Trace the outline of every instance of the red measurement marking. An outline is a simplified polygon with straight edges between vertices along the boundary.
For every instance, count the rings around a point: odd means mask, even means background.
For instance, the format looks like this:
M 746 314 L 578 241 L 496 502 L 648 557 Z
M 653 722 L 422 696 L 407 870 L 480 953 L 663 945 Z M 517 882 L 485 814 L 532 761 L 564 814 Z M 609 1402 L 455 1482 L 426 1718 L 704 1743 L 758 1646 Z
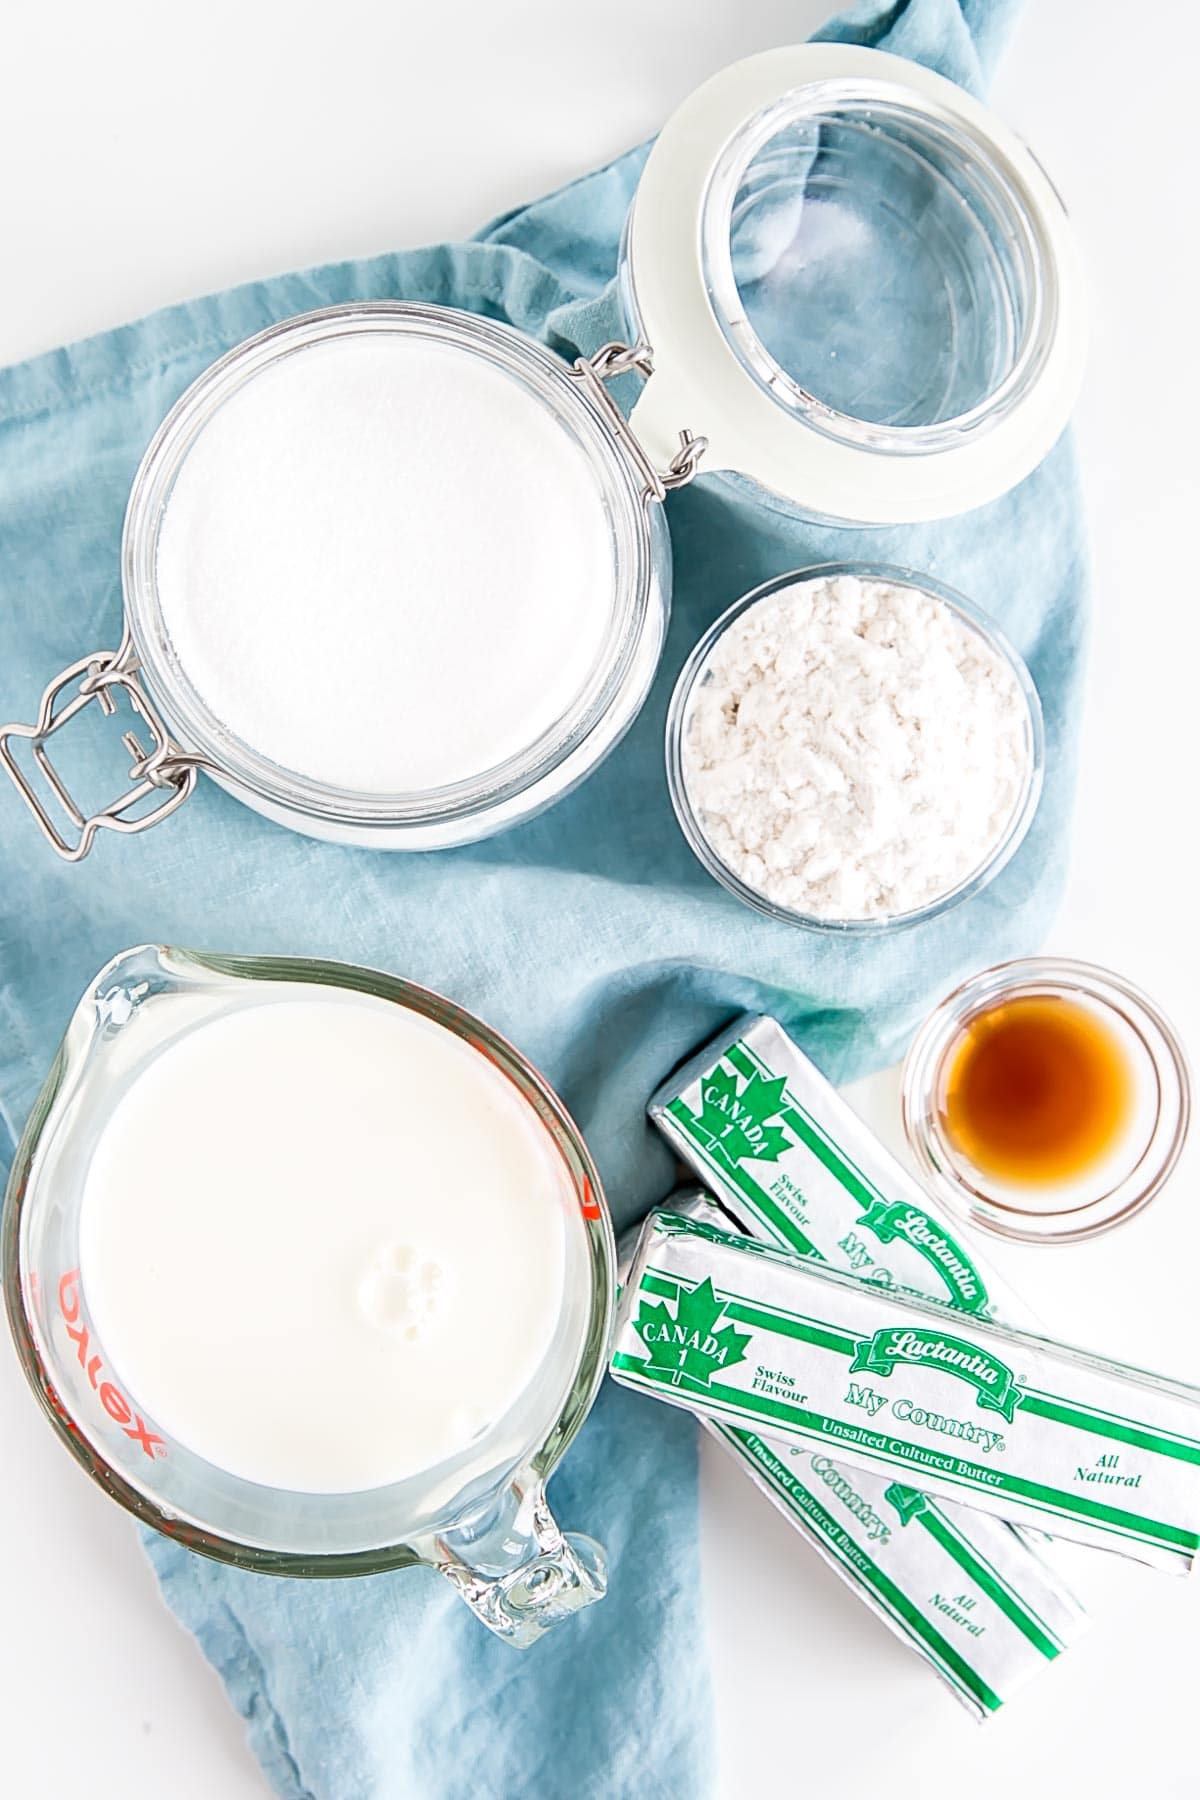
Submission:
M 583 1184 L 582 1207 L 583 1216 L 590 1220 L 600 1220 L 602 1216 L 602 1209 L 595 1196 L 590 1180 L 585 1175 Z
M 67 1337 L 76 1345 L 76 1357 L 106 1414 L 121 1427 L 126 1436 L 140 1445 L 145 1455 L 151 1458 L 166 1456 L 166 1447 L 162 1438 L 152 1432 L 118 1386 L 108 1379 L 100 1380 L 104 1364 L 102 1356 L 93 1350 L 89 1327 L 83 1318 L 79 1286 L 79 1269 L 63 1273 L 58 1286 L 59 1309 L 66 1326 Z
M 50 1404 L 56 1413 L 63 1421 L 68 1430 L 78 1435 L 78 1428 L 63 1403 L 53 1385 L 46 1381 L 45 1386 L 45 1393 Z

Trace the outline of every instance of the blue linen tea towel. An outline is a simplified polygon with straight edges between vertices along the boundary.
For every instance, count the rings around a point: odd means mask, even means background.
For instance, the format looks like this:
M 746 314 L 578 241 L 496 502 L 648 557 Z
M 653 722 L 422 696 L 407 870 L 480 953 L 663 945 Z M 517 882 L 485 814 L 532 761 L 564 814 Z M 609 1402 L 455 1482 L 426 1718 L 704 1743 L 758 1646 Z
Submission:
M 660 675 L 643 716 L 607 764 L 565 803 L 502 838 L 429 857 L 390 856 L 310 842 L 271 826 L 206 782 L 173 822 L 127 843 L 104 838 L 90 862 L 68 869 L 47 851 L 6 783 L 0 793 L 0 1164 L 8 1157 L 79 992 L 115 950 L 146 939 L 217 949 L 329 956 L 389 968 L 448 993 L 511 1035 L 555 1083 L 590 1139 L 620 1226 L 671 1188 L 672 1159 L 643 1121 L 646 1096 L 671 1067 L 743 1008 L 765 1009 L 788 1021 L 832 1078 L 846 1078 L 892 1058 L 933 996 L 974 965 L 1036 946 L 1060 886 L 1073 766 L 1085 600 L 1084 553 L 1073 451 L 1066 439 L 1016 492 L 962 520 L 864 533 L 819 529 L 737 480 L 704 477 L 668 502 L 677 569 L 673 623 Z M 713 1766 L 699 1593 L 695 1435 L 689 1419 L 609 1386 L 550 1489 L 558 1519 L 605 1542 L 611 1559 L 610 1595 L 521 1656 L 491 1638 L 431 1571 L 341 1583 L 291 1582 L 218 1567 L 161 1538 L 146 1543 L 167 1600 L 221 1674 L 272 1787 L 287 1800 L 591 1800 L 650 1792 L 690 1800 L 710 1790 Z M 798 933 L 745 911 L 698 868 L 677 831 L 666 794 L 661 744 L 668 693 L 691 643 L 742 592 L 793 567 L 858 557 L 926 570 L 970 595 L 1001 622 L 1028 659 L 1045 706 L 1049 772 L 1039 815 L 1018 857 L 982 896 L 908 934 L 850 943 Z M 0 717 L 25 718 L 50 675 L 85 651 L 120 636 L 119 533 L 130 481 L 150 435 L 179 393 L 217 355 L 268 323 L 309 308 L 353 299 L 404 298 L 456 305 L 504 319 L 573 356 L 618 335 L 613 281 L 619 232 L 645 156 L 644 149 L 488 227 L 474 240 L 286 276 L 204 299 L 0 373 Z M 867 0 L 820 34 L 905 53 L 978 90 L 1015 11 L 1012 0 Z

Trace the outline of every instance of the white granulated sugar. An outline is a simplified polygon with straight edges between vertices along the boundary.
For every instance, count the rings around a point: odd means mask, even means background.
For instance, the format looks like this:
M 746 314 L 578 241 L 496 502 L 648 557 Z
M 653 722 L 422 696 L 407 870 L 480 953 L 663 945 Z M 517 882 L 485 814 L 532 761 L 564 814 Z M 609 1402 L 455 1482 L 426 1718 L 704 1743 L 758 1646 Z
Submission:
M 315 781 L 373 795 L 424 791 L 478 775 L 530 746 L 576 702 L 596 666 L 610 618 L 615 582 L 612 538 L 599 485 L 580 446 L 516 380 L 474 354 L 401 334 L 377 333 L 318 344 L 295 352 L 251 378 L 204 426 L 182 464 L 160 529 L 156 568 L 163 618 L 182 669 L 215 718 L 260 754 Z
M 1027 704 L 1009 663 L 941 599 L 908 586 L 845 575 L 795 583 L 747 608 L 720 637 L 693 692 L 682 744 L 682 774 L 691 806 L 716 855 L 750 888 L 782 907 L 823 919 L 878 919 L 914 911 L 956 887 L 980 865 L 1005 832 L 1024 791 L 1028 763 Z

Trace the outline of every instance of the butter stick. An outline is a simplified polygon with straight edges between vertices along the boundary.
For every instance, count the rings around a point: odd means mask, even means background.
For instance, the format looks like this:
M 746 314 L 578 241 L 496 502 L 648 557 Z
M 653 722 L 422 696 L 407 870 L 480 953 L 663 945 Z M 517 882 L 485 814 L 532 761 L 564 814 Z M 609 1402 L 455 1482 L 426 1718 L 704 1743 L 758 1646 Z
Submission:
M 952 1502 L 936 1501 L 874 1472 L 848 1468 L 821 1451 L 778 1443 L 715 1418 L 702 1416 L 700 1422 L 803 1539 L 904 1644 L 917 1654 L 977 1720 L 986 1720 L 1045 1668 L 1088 1627 L 1089 1620 L 1055 1571 L 1006 1523 Z M 672 1196 L 671 1209 L 722 1232 L 734 1229 L 723 1209 L 699 1190 Z M 621 1242 L 622 1257 L 632 1260 L 633 1238 Z
M 968 1314 L 1019 1325 L 1033 1322 L 1028 1308 L 865 1125 L 774 1018 L 747 1014 L 677 1071 L 653 1096 L 647 1108 L 651 1120 L 745 1232 L 885 1287 L 898 1287 L 945 1302 Z
M 944 1302 L 966 1313 L 1039 1330 L 1035 1315 L 837 1092 L 775 1018 L 747 1013 L 685 1064 L 652 1095 L 647 1114 L 746 1236 L 817 1259 L 886 1288 L 897 1287 Z
M 726 1425 L 819 1453 L 950 1501 L 1180 1572 L 1191 1568 L 1200 1540 L 1200 1389 L 858 1279 L 672 1215 L 656 1213 L 647 1221 L 622 1299 L 610 1367 L 615 1379 Z

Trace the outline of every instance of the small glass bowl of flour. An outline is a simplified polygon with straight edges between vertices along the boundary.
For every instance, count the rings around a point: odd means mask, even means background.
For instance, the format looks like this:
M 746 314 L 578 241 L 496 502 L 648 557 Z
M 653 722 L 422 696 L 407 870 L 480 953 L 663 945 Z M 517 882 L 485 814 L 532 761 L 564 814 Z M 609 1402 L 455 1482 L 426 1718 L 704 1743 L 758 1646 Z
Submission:
M 1045 735 L 1036 690 L 1022 658 L 977 608 L 932 579 L 894 568 L 839 563 L 785 575 L 751 592 L 719 618 L 688 659 L 673 694 L 667 725 L 667 768 L 671 796 L 682 830 L 701 864 L 739 899 L 771 917 L 814 928 L 864 933 L 925 920 L 985 886 L 1011 858 L 1031 823 L 1041 791 Z

